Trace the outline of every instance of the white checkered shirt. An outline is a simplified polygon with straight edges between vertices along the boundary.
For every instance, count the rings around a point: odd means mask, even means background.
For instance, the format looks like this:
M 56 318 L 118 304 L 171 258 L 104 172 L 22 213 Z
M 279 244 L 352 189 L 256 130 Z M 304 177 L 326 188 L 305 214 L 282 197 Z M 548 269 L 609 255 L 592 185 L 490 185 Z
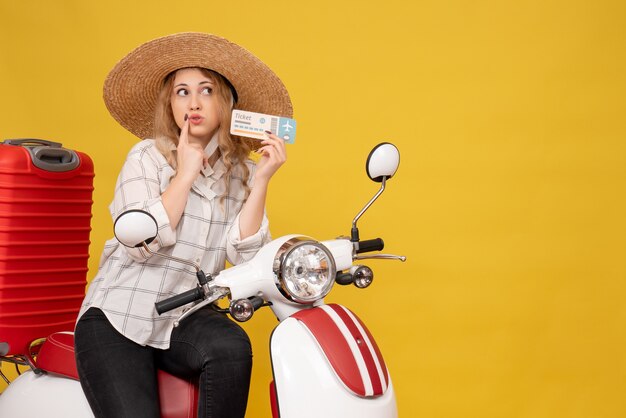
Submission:
M 130 152 L 118 178 L 110 211 L 114 220 L 122 212 L 132 209 L 142 209 L 151 213 L 158 223 L 158 236 L 149 246 L 153 250 L 198 263 L 204 272 L 214 274 L 225 268 L 225 259 L 234 265 L 251 259 L 262 246 L 271 240 L 265 213 L 259 232 L 241 241 L 239 231 L 239 213 L 244 202 L 244 192 L 240 170 L 234 169 L 231 176 L 230 190 L 222 202 L 220 198 L 225 194 L 225 168 L 221 158 L 214 166 L 203 170 L 193 184 L 184 212 L 176 229 L 171 228 L 161 198 L 175 172 L 156 147 L 154 140 L 146 139 L 134 146 Z M 181 313 L 182 307 L 159 316 L 153 306 L 157 302 L 192 288 L 198 284 L 193 267 L 155 256 L 150 257 L 142 248 L 129 249 L 123 246 L 114 238 L 106 241 L 97 274 L 90 285 L 78 318 L 90 307 L 99 307 L 118 331 L 136 343 L 164 349 L 168 348 L 173 322 Z M 251 187 L 255 167 L 253 161 L 246 161 L 251 173 L 248 181 Z M 212 140 L 204 151 L 210 156 L 217 146 Z

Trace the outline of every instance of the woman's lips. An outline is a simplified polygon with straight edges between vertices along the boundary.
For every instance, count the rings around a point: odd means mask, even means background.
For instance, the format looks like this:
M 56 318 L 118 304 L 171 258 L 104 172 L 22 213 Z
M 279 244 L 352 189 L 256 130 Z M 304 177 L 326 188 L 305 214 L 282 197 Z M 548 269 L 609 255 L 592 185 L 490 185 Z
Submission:
M 196 125 L 201 124 L 204 119 L 202 116 L 198 115 L 191 115 L 189 118 L 190 123 Z

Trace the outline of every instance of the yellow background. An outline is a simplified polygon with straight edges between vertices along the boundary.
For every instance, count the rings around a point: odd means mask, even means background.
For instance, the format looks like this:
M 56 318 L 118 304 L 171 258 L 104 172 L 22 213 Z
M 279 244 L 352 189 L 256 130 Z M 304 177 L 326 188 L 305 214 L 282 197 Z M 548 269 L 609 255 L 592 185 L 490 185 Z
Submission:
M 273 236 L 297 232 L 325 239 L 349 233 L 351 219 L 378 188 L 364 174 L 364 162 L 370 147 L 381 141 L 394 141 L 402 152 L 401 167 L 384 195 L 360 222 L 362 238 L 383 236 L 388 252 L 407 254 L 408 262 L 370 262 L 377 276 L 370 289 L 340 288 L 327 299 L 344 303 L 361 316 L 377 338 L 396 386 L 401 417 L 626 417 L 625 303 L 626 289 L 626 169 L 626 3 L 619 1 L 359 1 L 323 0 L 299 3 L 287 0 L 202 2 L 150 1 L 0 1 L 0 138 L 37 137 L 58 141 L 92 156 L 96 168 L 90 274 L 93 278 L 104 240 L 112 235 L 108 209 L 117 172 L 135 139 L 112 120 L 101 101 L 101 85 L 108 71 L 127 52 L 148 39 L 180 31 L 203 31 L 219 34 L 254 52 L 280 75 L 292 95 L 299 132 L 296 144 L 288 147 L 289 161 L 273 181 L 268 204 Z M 267 392 L 269 378 L 268 337 L 276 322 L 268 309 L 246 325 L 254 344 L 255 362 L 248 417 L 270 416 Z

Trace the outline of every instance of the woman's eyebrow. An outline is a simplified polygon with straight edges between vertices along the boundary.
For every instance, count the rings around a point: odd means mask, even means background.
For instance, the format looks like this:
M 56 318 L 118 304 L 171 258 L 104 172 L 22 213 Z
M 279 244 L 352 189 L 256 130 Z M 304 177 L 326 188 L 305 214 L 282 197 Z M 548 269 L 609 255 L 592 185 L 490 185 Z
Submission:
M 209 80 L 205 80 L 198 83 L 198 85 L 209 84 L 214 84 L 213 81 Z M 174 86 L 175 88 L 181 86 L 188 87 L 188 84 L 186 83 L 179 83 Z

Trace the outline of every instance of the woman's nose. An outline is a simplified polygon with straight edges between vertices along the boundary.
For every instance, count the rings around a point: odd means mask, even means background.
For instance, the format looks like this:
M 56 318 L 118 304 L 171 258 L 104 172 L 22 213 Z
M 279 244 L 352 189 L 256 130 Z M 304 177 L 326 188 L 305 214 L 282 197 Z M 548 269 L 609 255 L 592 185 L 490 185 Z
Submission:
M 192 94 L 190 102 L 190 110 L 199 110 L 200 108 L 200 101 L 198 96 L 194 94 Z

